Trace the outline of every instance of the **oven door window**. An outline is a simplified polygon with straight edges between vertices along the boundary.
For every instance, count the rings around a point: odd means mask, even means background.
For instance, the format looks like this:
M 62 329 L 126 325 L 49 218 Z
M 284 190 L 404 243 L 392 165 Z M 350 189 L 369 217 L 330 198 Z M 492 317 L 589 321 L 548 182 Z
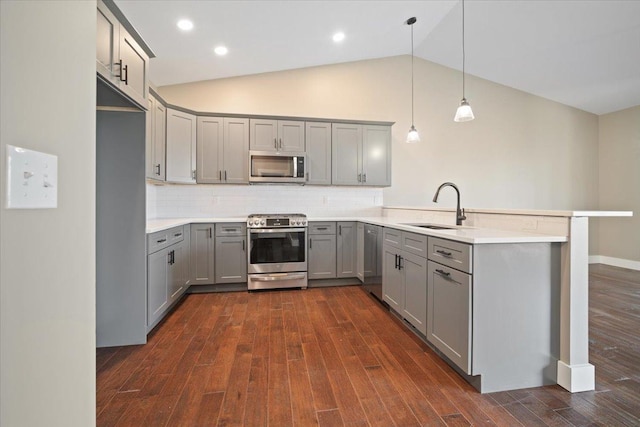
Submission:
M 293 232 L 250 233 L 250 264 L 288 263 L 293 262 L 305 262 L 305 231 L 296 231 Z

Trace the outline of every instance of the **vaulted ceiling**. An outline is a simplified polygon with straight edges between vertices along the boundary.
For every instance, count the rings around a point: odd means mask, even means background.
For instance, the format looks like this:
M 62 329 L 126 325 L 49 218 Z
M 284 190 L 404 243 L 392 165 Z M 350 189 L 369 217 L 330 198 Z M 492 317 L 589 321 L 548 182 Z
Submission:
M 410 54 L 410 28 L 404 22 L 415 15 L 414 38 L 416 56 L 458 70 L 462 68 L 462 5 L 459 0 L 427 1 L 299 1 L 114 0 L 118 6 L 156 54 L 150 69 L 151 80 L 158 86 L 406 54 Z M 602 114 L 640 105 L 640 0 L 465 0 L 466 73 L 597 114 Z M 176 27 L 177 20 L 188 17 L 195 25 L 191 32 L 182 32 Z M 222 57 L 214 54 L 212 49 L 224 44 L 230 52 Z M 335 44 L 331 37 L 337 30 L 345 33 L 344 41 Z

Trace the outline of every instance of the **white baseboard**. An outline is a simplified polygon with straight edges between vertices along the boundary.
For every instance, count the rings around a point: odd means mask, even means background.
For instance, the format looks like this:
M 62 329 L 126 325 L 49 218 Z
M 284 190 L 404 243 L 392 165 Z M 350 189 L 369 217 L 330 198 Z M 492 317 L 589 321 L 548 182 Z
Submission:
M 635 270 L 640 271 L 640 261 L 636 261 L 623 259 L 599 255 L 590 255 L 589 258 L 589 264 L 594 264 L 599 263 L 613 266 Z

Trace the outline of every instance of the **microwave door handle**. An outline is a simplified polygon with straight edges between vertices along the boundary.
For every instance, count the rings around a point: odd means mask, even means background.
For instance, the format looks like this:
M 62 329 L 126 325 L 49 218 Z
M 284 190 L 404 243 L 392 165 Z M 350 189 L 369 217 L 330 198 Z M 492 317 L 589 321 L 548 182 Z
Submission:
M 293 177 L 298 177 L 298 167 L 297 161 L 298 157 L 296 156 L 294 156 L 293 159 Z

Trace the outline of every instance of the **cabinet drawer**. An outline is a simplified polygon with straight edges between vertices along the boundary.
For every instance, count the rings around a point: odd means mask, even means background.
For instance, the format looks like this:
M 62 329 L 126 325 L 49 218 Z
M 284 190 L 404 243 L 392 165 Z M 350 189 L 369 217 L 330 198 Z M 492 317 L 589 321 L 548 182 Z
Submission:
M 402 249 L 406 250 L 406 251 L 422 257 L 427 259 L 427 236 L 418 234 L 412 233 L 403 232 L 401 237 L 402 245 Z
M 242 223 L 215 223 L 215 236 L 244 236 L 246 233 L 246 224 Z
M 336 222 L 310 222 L 308 228 L 308 235 L 336 235 Z
M 184 226 L 179 226 L 181 227 L 176 227 L 169 230 L 168 236 L 170 245 L 177 243 L 178 243 L 184 240 Z
M 152 233 L 147 236 L 147 254 L 151 254 L 167 247 L 172 244 L 176 243 L 183 240 L 184 227 L 180 226 Z
M 428 259 L 470 274 L 472 273 L 472 256 L 471 245 L 438 238 L 430 237 L 428 240 Z
M 398 230 L 390 228 L 385 227 L 383 233 L 383 244 L 388 245 L 392 247 L 400 249 L 402 244 L 402 232 Z

